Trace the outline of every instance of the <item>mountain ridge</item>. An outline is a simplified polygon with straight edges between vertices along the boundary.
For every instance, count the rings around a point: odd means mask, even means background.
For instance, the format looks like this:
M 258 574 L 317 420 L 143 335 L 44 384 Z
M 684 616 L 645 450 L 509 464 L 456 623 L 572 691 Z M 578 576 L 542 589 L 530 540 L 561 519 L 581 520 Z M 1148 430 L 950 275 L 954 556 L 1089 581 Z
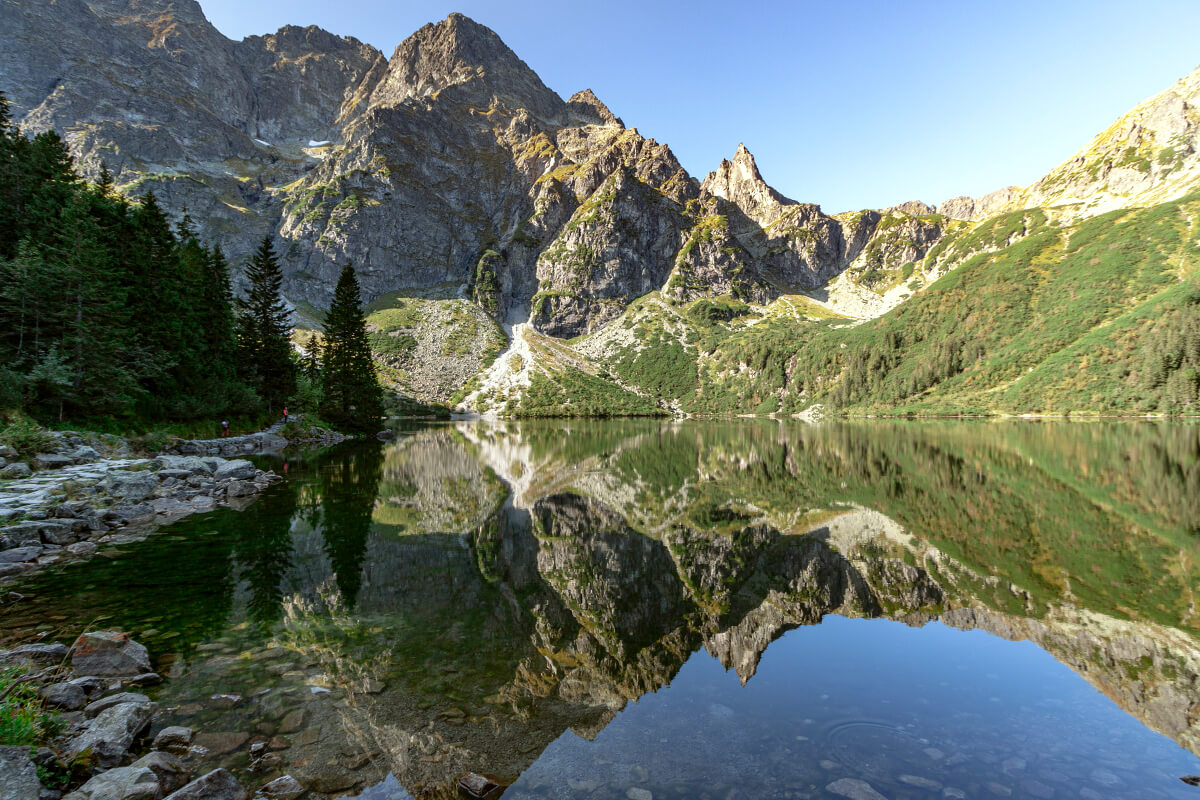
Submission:
M 652 295 L 683 310 L 700 301 L 749 305 L 754 319 L 874 319 L 919 298 L 948 273 L 1055 225 L 1072 226 L 1120 208 L 1179 200 L 1200 180 L 1200 69 L 1129 112 L 1072 159 L 1029 187 L 1007 187 L 979 198 L 955 197 L 933 207 L 917 200 L 882 209 L 828 215 L 817 204 L 794 201 L 770 186 L 744 143 L 701 180 L 689 174 L 666 144 L 643 137 L 586 88 L 563 100 L 490 29 L 458 13 L 420 28 L 396 47 L 391 58 L 355 39 L 293 26 L 233 43 L 212 26 L 195 0 L 62 0 L 51 15 L 8 0 L 0 5 L 0 22 L 15 45 L 0 57 L 0 85 L 12 88 L 15 114 L 26 130 L 59 129 L 87 174 L 104 162 L 127 193 L 153 192 L 176 215 L 186 207 L 202 234 L 237 255 L 267 235 L 275 239 L 285 271 L 285 290 L 303 326 L 316 326 L 342 264 L 354 263 L 367 300 L 381 313 L 407 296 L 438 304 L 467 298 L 508 330 L 527 322 L 534 331 L 563 339 L 594 335 L 628 314 L 639 299 Z M 395 376 L 440 368 L 401 357 Z M 479 382 L 491 356 L 484 352 L 455 370 L 475 371 Z M 378 329 L 393 337 L 418 332 L 381 323 Z M 39 44 L 51 39 L 70 44 L 50 55 Z M 1043 209 L 1038 219 L 1018 213 L 1031 205 Z M 95 26 L 109 34 L 93 46 Z

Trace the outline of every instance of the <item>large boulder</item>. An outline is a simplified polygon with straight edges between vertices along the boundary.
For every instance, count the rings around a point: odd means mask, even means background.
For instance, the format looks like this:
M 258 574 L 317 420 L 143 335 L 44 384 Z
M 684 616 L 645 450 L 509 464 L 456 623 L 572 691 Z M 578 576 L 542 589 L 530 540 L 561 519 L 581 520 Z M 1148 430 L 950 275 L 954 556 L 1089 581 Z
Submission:
M 194 729 L 181 726 L 169 726 L 158 732 L 153 741 L 153 749 L 177 752 L 185 752 L 190 745 L 195 735 Z
M 90 755 L 99 767 L 110 768 L 119 765 L 139 734 L 148 727 L 151 718 L 158 705 L 154 703 L 123 703 L 104 710 L 80 733 L 69 742 L 66 749 L 67 761 L 73 761 L 78 758 L 86 758 Z
M 264 785 L 259 792 L 262 796 L 276 800 L 295 800 L 305 794 L 306 790 L 296 779 L 289 775 L 283 775 Z
M 16 563 L 27 562 L 36 560 L 43 550 L 42 545 L 29 545 L 7 549 L 8 550 L 0 550 L 0 563 Z
M 148 767 L 135 766 L 118 767 L 93 777 L 78 789 L 65 796 L 62 800 L 157 800 L 162 791 L 157 775 Z
M 116 470 L 108 473 L 103 482 L 104 489 L 112 496 L 131 502 L 140 502 L 154 496 L 158 486 L 158 477 L 150 471 L 141 471 L 133 472 L 122 470 Z
M 131 677 L 152 671 L 147 649 L 131 639 L 127 633 L 112 631 L 99 631 L 82 634 L 74 643 L 72 665 L 77 674 L 107 677 Z
M 222 462 L 215 470 L 214 477 L 218 480 L 234 479 L 235 480 L 244 480 L 253 479 L 257 471 L 256 467 L 249 461 L 242 459 L 236 459 Z
M 212 771 L 195 780 L 168 796 L 164 800 L 245 800 L 249 795 L 232 774 L 223 768 Z
M 29 747 L 0 747 L 0 800 L 38 800 L 42 787 L 37 775 L 36 766 L 31 759 Z

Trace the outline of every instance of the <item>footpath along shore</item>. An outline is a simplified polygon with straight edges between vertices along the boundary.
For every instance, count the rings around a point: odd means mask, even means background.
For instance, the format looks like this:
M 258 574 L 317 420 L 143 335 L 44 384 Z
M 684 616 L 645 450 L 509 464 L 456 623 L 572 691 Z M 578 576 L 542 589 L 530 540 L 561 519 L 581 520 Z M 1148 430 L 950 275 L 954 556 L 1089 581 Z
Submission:
M 280 423 L 252 435 L 206 440 L 173 440 L 155 457 L 137 457 L 128 439 L 67 431 L 50 433 L 51 445 L 28 462 L 15 460 L 18 452 L 0 443 L 0 583 L 5 583 L 60 560 L 88 558 L 103 546 L 141 540 L 159 526 L 191 514 L 221 507 L 242 508 L 269 485 L 283 479 L 270 470 L 261 470 L 241 456 L 277 452 L 289 446 L 335 444 L 350 437 L 331 431 L 307 430 L 303 437 L 287 437 L 287 427 Z

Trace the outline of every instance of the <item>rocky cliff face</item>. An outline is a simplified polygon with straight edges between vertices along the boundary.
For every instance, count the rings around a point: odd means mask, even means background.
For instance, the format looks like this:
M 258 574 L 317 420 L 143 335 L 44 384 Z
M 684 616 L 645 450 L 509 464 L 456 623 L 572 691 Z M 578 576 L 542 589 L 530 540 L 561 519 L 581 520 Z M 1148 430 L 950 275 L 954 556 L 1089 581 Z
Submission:
M 666 286 L 677 300 L 725 293 L 765 303 L 783 291 L 816 287 L 847 268 L 870 237 L 870 230 L 846 230 L 817 207 L 788 200 L 766 184 L 744 145 L 701 185 L 682 168 L 668 147 L 629 129 L 588 89 L 563 101 L 492 31 L 457 13 L 419 30 L 398 46 L 390 59 L 365 44 L 309 26 L 230 42 L 207 21 L 195 0 L 62 0 L 46 7 L 7 0 L 0 7 L 8 47 L 0 57 L 0 79 L 24 128 L 32 132 L 54 128 L 64 133 L 84 171 L 94 175 L 103 161 L 129 193 L 153 191 L 177 214 L 186 206 L 205 234 L 234 254 L 247 253 L 264 233 L 279 239 L 287 275 L 285 290 L 294 302 L 326 306 L 342 263 L 354 262 L 368 298 L 413 290 L 471 297 L 502 322 L 527 318 L 548 334 L 571 337 L 603 326 L 635 298 Z

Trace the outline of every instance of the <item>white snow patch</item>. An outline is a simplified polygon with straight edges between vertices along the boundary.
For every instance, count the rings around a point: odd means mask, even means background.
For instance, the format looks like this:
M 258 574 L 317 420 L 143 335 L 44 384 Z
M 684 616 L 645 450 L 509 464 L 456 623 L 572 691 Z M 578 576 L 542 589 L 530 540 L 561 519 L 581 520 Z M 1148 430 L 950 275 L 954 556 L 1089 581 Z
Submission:
M 264 140 L 258 138 L 254 138 L 254 141 L 262 145 L 270 147 L 274 145 Z
M 332 142 L 329 140 L 318 141 L 316 140 L 310 140 L 308 143 L 308 147 L 320 147 L 330 145 Z

